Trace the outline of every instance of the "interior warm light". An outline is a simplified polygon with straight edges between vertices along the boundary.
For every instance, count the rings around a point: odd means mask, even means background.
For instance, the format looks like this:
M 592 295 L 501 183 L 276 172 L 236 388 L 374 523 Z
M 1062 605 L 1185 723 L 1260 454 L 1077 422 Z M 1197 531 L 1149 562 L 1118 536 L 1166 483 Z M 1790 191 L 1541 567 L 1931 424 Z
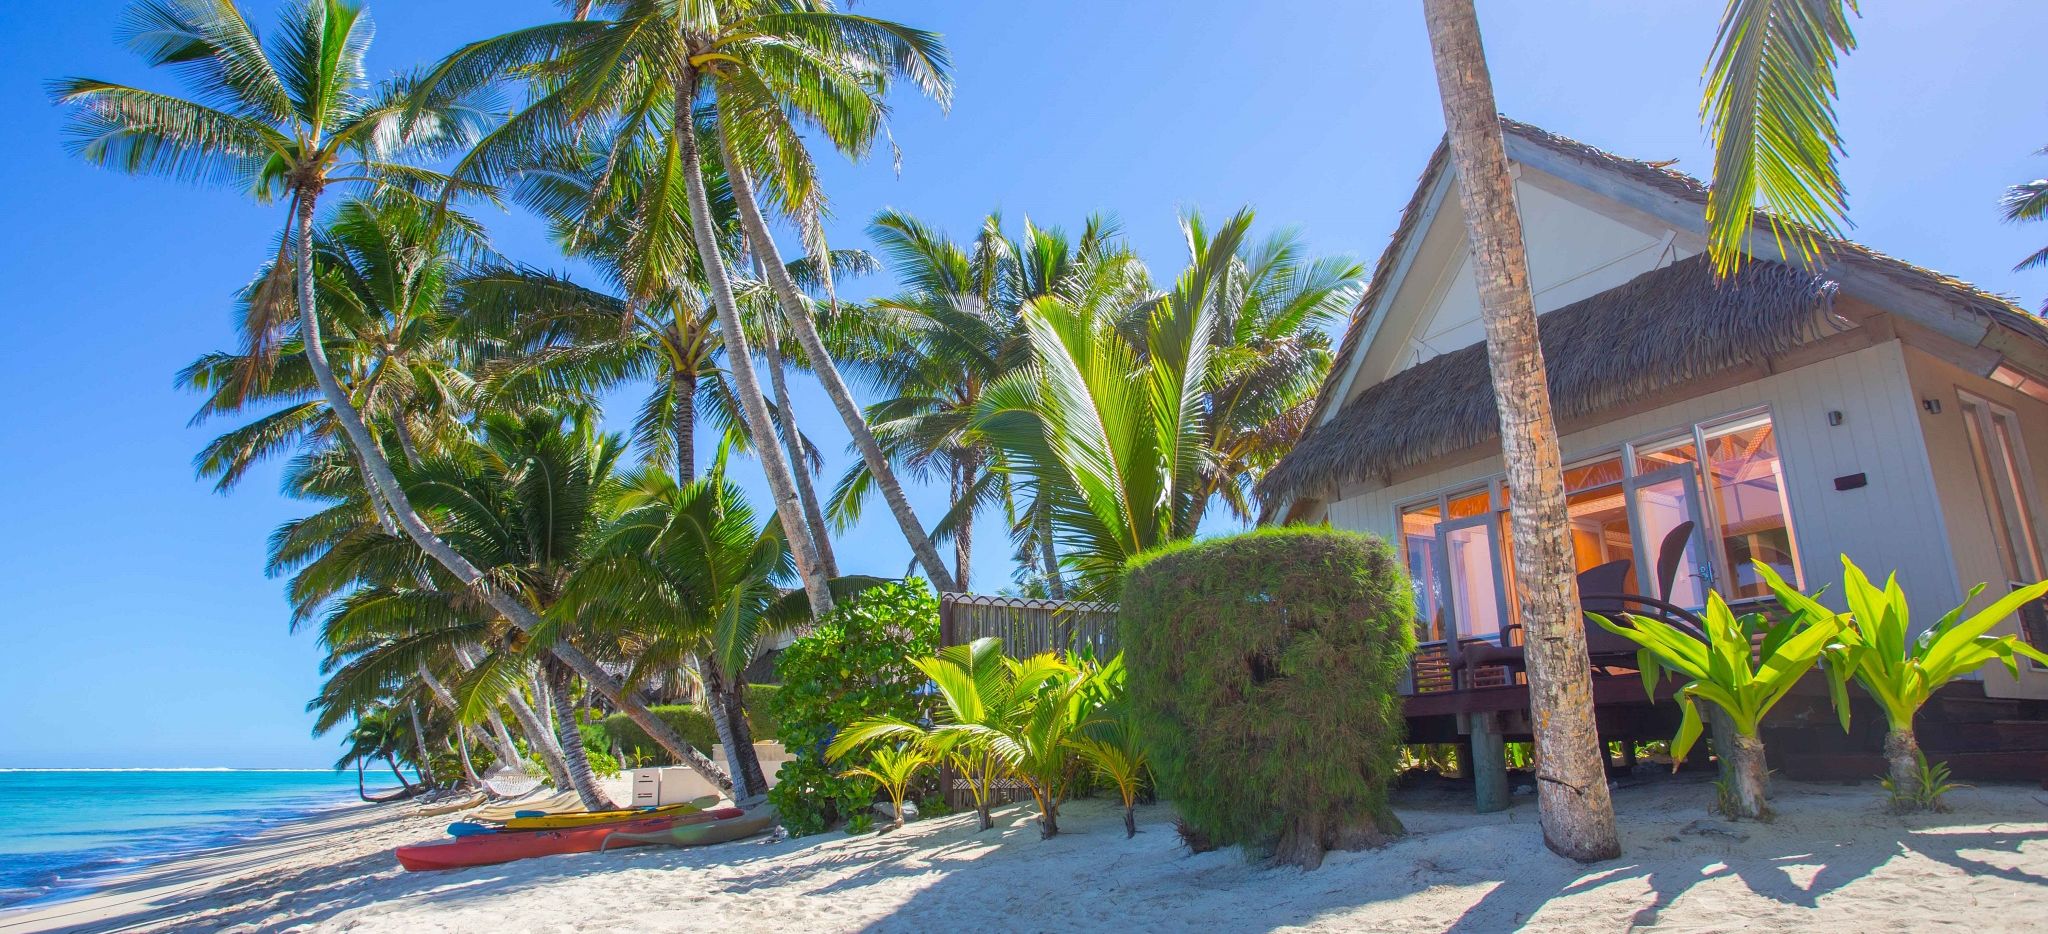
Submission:
M 2000 364 L 1990 375 L 1993 380 L 2009 387 L 2013 388 L 2041 401 L 2048 402 L 2048 382 L 2017 369 L 2009 365 Z

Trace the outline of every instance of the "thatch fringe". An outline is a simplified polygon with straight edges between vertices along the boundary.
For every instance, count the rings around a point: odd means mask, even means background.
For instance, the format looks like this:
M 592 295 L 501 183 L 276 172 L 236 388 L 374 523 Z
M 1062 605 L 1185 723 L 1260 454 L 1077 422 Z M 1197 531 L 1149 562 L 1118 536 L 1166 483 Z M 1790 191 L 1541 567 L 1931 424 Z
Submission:
M 1717 283 L 1704 254 L 1644 274 L 1620 286 L 1541 315 L 1540 332 L 1555 415 L 1561 420 L 1586 416 L 1641 396 L 1779 354 L 1840 329 L 1830 311 L 1836 283 L 1786 264 L 1754 260 L 1731 280 Z M 1282 499 L 1329 493 L 1340 483 L 1380 477 L 1498 437 L 1498 414 L 1484 342 L 1423 362 L 1365 390 L 1328 423 L 1316 427 L 1265 477 L 1258 494 L 1269 507 Z

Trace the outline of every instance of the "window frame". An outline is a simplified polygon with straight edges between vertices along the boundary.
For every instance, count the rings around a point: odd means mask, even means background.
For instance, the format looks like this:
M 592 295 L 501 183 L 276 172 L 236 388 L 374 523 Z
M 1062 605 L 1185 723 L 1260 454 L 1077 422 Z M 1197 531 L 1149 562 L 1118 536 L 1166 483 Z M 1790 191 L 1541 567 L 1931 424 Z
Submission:
M 1616 456 L 1622 461 L 1624 483 L 1637 478 L 1636 451 L 1689 437 L 1697 454 L 1693 469 L 1701 520 L 1712 527 L 1700 531 L 1713 579 L 1708 586 L 1717 592 L 1719 583 L 1732 578 L 1719 537 L 1723 522 L 1706 474 L 1706 435 L 1731 424 L 1763 416 L 1778 430 L 1778 422 L 1773 405 L 1769 403 L 1745 407 L 1694 420 L 1686 426 L 1641 434 L 1618 442 L 1594 446 L 1563 459 L 1564 472 Z M 1506 507 L 1505 471 L 1496 471 L 1395 500 L 1390 510 L 1396 535 L 1406 540 L 1400 517 L 1408 510 L 1433 503 L 1439 508 L 1439 523 L 1449 521 L 1449 500 L 1484 489 L 1489 495 L 1489 507 L 1497 514 Z M 1795 587 L 1804 588 L 1804 564 L 1789 481 L 1781 491 L 1784 500 L 1787 537 L 1791 547 Z M 1512 567 L 1503 565 L 1504 585 L 1512 608 L 1515 599 Z M 1445 582 L 1440 579 L 1431 585 L 1438 594 L 1439 606 L 1449 610 Z M 1449 627 L 1453 638 L 1466 637 L 1452 610 Z M 1731 601 L 1731 606 L 1743 606 L 1770 598 L 1754 597 Z M 2025 470 L 2025 453 L 2023 446 L 2016 454 Z M 1781 448 L 1778 454 L 1782 478 L 1784 453 Z M 1436 639 L 1418 645 L 1443 645 Z M 1505 548 L 1508 534 L 1503 530 L 1501 540 Z M 2043 549 L 2044 562 L 2048 562 L 2048 549 Z M 1443 558 L 1439 556 L 1439 577 Z M 1406 553 L 1401 554 L 1406 568 Z M 2022 480 L 2031 483 L 2031 475 Z

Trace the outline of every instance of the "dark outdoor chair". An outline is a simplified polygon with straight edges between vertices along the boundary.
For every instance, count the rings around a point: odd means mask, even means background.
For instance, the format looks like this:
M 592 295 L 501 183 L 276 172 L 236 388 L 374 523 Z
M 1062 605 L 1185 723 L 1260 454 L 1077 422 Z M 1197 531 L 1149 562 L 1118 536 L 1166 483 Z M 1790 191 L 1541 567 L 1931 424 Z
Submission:
M 1582 611 L 1611 618 L 1624 613 L 1656 618 L 1705 641 L 1703 622 L 1691 612 L 1668 601 L 1693 523 L 1685 522 L 1671 530 L 1660 545 L 1658 561 L 1659 597 L 1625 593 L 1631 562 L 1624 559 L 1593 567 L 1577 575 Z M 1453 640 L 1450 644 L 1452 670 L 1470 673 L 1484 667 L 1502 667 L 1511 673 L 1526 670 L 1526 654 L 1523 646 L 1497 643 L 1488 639 Z M 1638 645 L 1599 626 L 1589 615 L 1584 624 L 1589 662 L 1596 670 L 1635 666 Z M 1510 624 L 1503 636 L 1520 628 L 1519 624 Z

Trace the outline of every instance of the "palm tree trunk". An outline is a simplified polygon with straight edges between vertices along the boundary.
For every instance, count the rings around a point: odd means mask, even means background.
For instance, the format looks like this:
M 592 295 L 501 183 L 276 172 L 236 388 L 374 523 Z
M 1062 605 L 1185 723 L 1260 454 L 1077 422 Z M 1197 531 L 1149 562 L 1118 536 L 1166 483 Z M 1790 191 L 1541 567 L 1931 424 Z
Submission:
M 399 781 L 403 795 L 410 795 L 416 791 L 413 784 L 405 779 L 393 753 L 387 749 L 383 754 L 383 758 L 395 778 Z
M 1771 815 L 1768 803 L 1768 776 L 1764 746 L 1760 738 L 1731 730 L 1728 754 L 1728 775 L 1730 802 L 1733 811 L 1728 817 L 1767 820 Z
M 957 585 L 963 588 L 971 587 L 971 558 L 973 542 L 973 529 L 975 506 L 971 503 L 956 525 L 955 534 L 955 580 Z M 960 491 L 956 499 L 973 497 L 975 485 L 978 479 L 977 463 L 974 453 L 970 452 L 963 454 L 959 468 Z
M 323 395 L 366 469 L 372 499 L 381 498 L 408 537 L 516 627 L 529 633 L 543 626 L 539 615 L 516 597 L 491 584 L 474 564 L 442 540 L 416 511 L 350 399 L 339 386 L 325 353 L 316 308 L 311 256 L 318 187 L 314 184 L 297 191 L 296 276 L 302 337 L 308 364 Z M 717 787 L 723 787 L 726 780 L 709 761 L 691 750 L 681 736 L 624 693 L 619 682 L 574 648 L 562 642 L 551 651 L 587 683 L 614 702 L 662 746 Z M 701 181 L 692 181 L 701 198 Z
M 762 262 L 770 284 L 785 307 L 793 312 L 786 317 L 820 382 L 846 424 L 856 446 L 920 564 L 940 592 L 958 591 L 958 586 L 926 534 L 877 440 L 873 436 L 857 403 L 813 325 L 802 296 L 790 278 L 757 203 L 745 165 L 734 156 L 725 133 L 722 113 L 719 128 L 721 157 L 749 245 Z
M 1038 531 L 1040 557 L 1050 597 L 1055 600 L 1065 600 L 1067 595 L 1053 534 L 1051 511 L 1049 507 L 1042 507 L 1035 501 L 1033 505 Z
M 430 767 L 431 756 L 418 713 L 416 701 L 408 700 L 408 713 L 414 736 L 418 759 L 415 766 L 415 770 L 423 786 L 433 787 L 434 783 L 431 773 L 425 770 Z
M 597 779 L 591 769 L 569 697 L 570 674 L 561 667 L 549 665 L 550 699 L 556 715 L 556 729 L 566 762 L 571 786 L 587 810 L 594 811 L 614 809 L 614 805 L 599 787 Z
M 840 576 L 830 539 L 830 532 L 816 493 L 808 460 L 803 449 L 801 433 L 789 391 L 777 334 L 771 326 L 766 328 L 762 348 L 776 402 L 781 417 L 779 429 L 793 468 L 793 476 L 807 525 L 813 530 L 813 543 L 825 574 L 829 579 Z
M 1614 858 L 1620 850 L 1594 718 L 1590 678 L 1564 499 L 1561 464 L 1520 222 L 1495 100 L 1471 0 L 1423 0 L 1453 159 L 1477 277 L 1492 381 L 1498 404 L 1503 454 L 1510 494 L 1515 579 L 1526 640 L 1527 670 L 1537 752 L 1539 816 L 1546 844 L 1558 854 L 1584 862 Z
M 736 675 L 727 681 L 727 694 L 724 706 L 729 715 L 734 743 L 739 754 L 738 765 L 747 778 L 747 784 L 758 794 L 765 793 L 768 789 L 765 772 L 760 762 L 751 730 L 751 724 L 746 714 L 745 681 L 741 675 Z
M 714 661 L 700 654 L 698 658 L 699 674 L 703 684 L 707 708 L 720 744 L 724 747 L 728 769 L 733 781 L 733 793 L 735 802 L 761 793 L 766 790 L 758 780 L 759 768 L 757 760 L 751 771 L 745 766 L 752 753 L 750 739 L 738 724 L 740 712 L 734 705 L 732 696 L 726 687 L 726 680 Z
M 355 760 L 356 771 L 358 776 L 358 788 L 359 798 L 366 802 L 372 802 L 376 800 L 367 795 L 364 774 L 364 764 L 362 756 L 357 756 Z
M 499 713 L 493 708 L 486 716 L 491 729 L 485 732 L 485 741 L 500 764 L 517 769 L 522 767 L 522 759 Z M 420 667 L 420 673 L 434 694 L 453 711 L 459 710 L 456 700 L 448 689 L 423 663 Z M 466 671 L 475 669 L 476 663 L 467 647 L 458 645 L 453 652 L 458 664 Z
M 507 705 L 527 736 L 530 749 L 540 758 L 553 786 L 559 790 L 568 790 L 571 786 L 569 769 L 563 753 L 552 732 L 539 714 L 521 698 L 515 695 L 507 699 Z M 540 696 L 546 696 L 544 691 Z
M 465 725 L 458 718 L 454 739 L 454 744 L 466 784 L 472 788 L 481 787 L 481 780 L 475 770 L 470 751 L 470 746 Z
M 693 70 L 677 89 L 675 133 L 682 160 L 686 192 L 701 263 L 717 315 L 721 337 L 752 440 L 809 600 L 812 617 L 820 620 L 830 613 L 834 603 L 797 498 L 790 468 L 775 437 L 766 402 L 758 383 L 751 352 L 731 289 L 702 177 L 702 162 L 689 114 L 694 113 L 698 81 Z
M 672 441 L 675 447 L 675 476 L 679 485 L 686 486 L 695 480 L 694 460 L 695 418 L 694 405 L 698 379 L 696 373 L 675 369 L 670 374 L 670 395 L 673 408 Z

